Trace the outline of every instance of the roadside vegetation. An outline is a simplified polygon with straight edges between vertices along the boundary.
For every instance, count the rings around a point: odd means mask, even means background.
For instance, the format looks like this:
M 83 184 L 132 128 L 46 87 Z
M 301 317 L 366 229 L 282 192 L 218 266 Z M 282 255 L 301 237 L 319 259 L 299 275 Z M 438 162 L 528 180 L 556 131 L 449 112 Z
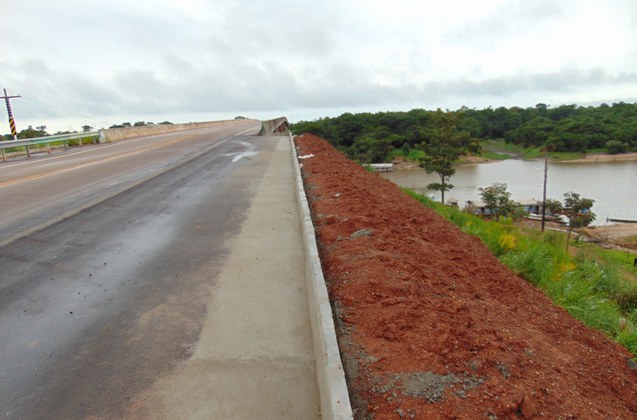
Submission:
M 457 117 L 457 132 L 466 132 L 473 141 L 468 151 L 490 158 L 505 158 L 509 155 L 525 158 L 537 158 L 548 152 L 553 159 L 572 159 L 591 152 L 620 153 L 637 150 L 637 105 L 620 102 L 611 105 L 603 104 L 597 107 L 579 107 L 575 105 L 564 105 L 554 108 L 541 103 L 529 108 L 511 107 L 488 108 L 479 110 L 464 107 L 456 111 L 443 111 Z M 308 132 L 326 139 L 350 158 L 363 163 L 384 162 L 399 156 L 411 159 L 414 150 L 422 150 L 432 142 L 434 130 L 441 129 L 445 121 L 436 114 L 444 112 L 416 109 L 406 112 L 390 112 L 353 114 L 346 113 L 334 118 L 324 118 L 313 121 L 302 121 L 292 124 L 292 130 L 299 134 Z
M 566 248 L 566 233 L 551 231 L 541 232 L 537 230 L 516 226 L 511 218 L 503 217 L 490 221 L 431 200 L 410 190 L 406 190 L 408 194 L 449 220 L 465 232 L 481 239 L 494 255 L 515 273 L 543 290 L 559 305 L 590 327 L 603 331 L 637 356 L 637 285 L 636 270 L 632 266 L 633 259 L 637 254 L 628 254 L 624 251 L 605 250 L 592 244 L 574 244 L 578 251 L 574 257 Z

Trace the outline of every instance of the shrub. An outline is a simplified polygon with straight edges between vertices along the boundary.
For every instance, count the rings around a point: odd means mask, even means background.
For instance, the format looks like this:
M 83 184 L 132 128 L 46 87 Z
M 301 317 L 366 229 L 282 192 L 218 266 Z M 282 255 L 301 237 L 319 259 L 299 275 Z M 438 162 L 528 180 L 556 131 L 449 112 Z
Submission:
M 555 268 L 552 256 L 546 249 L 540 246 L 534 245 L 525 251 L 509 253 L 501 258 L 501 261 L 511 269 L 514 273 L 536 285 L 541 285 L 547 283 L 551 278 Z
M 605 143 L 605 145 L 607 149 L 609 154 L 617 154 L 624 153 L 628 150 L 628 146 L 627 144 L 620 141 L 615 140 L 611 140 Z

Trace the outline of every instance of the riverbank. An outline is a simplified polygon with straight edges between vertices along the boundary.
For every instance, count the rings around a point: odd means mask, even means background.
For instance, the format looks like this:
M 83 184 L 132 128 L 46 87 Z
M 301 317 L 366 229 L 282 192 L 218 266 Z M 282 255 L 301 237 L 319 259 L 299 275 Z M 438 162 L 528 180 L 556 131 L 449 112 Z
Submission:
M 594 241 L 599 243 L 602 245 L 606 245 L 629 249 L 637 250 L 637 223 L 619 223 L 617 224 L 601 226 L 586 227 L 582 232 Z
M 393 165 L 393 170 L 397 171 L 404 170 L 409 170 L 419 168 L 419 162 L 415 161 L 400 156 L 395 158 L 391 162 Z M 499 160 L 492 160 L 479 156 L 472 156 L 468 155 L 466 156 L 461 156 L 459 160 L 456 164 L 456 166 L 465 166 L 486 163 L 495 162 Z
M 584 163 L 607 162 L 616 162 L 637 161 L 637 152 L 626 152 L 628 153 L 617 154 L 613 154 L 595 153 L 587 154 L 582 157 L 573 159 L 559 160 L 550 160 L 552 161 L 564 163 Z
M 581 155 L 577 157 L 573 157 L 553 156 L 549 158 L 549 163 L 596 163 L 619 162 L 629 162 L 633 161 L 637 162 L 637 152 L 629 152 L 621 154 L 614 154 L 594 153 Z M 505 158 L 491 158 L 483 156 L 467 155 L 460 157 L 455 166 L 468 166 L 481 164 L 498 162 L 502 160 L 509 159 L 538 160 L 544 159 L 541 157 L 535 157 L 528 159 L 521 156 L 513 155 L 509 155 Z M 418 168 L 420 164 L 415 161 L 411 161 L 401 157 L 397 157 L 392 162 L 394 165 L 394 170 L 402 170 Z
M 584 241 L 597 245 L 602 248 L 624 251 L 634 253 L 637 249 L 637 224 L 629 224 L 619 223 L 619 224 L 596 226 L 590 226 L 585 228 L 573 230 L 576 235 L 582 235 Z M 522 219 L 515 224 L 522 228 L 528 228 L 540 231 L 541 227 L 541 222 L 537 220 Z M 568 226 L 551 222 L 546 222 L 545 229 L 567 234 L 568 230 Z

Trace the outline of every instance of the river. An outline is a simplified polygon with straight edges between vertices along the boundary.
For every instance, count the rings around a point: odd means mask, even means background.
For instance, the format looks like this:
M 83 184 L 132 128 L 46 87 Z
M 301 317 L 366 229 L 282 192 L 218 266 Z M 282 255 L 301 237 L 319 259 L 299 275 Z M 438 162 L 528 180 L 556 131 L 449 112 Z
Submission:
M 593 224 L 600 225 L 607 224 L 606 218 L 637 220 L 637 161 L 625 161 L 623 162 L 595 162 L 587 163 L 549 162 L 548 175 L 547 197 L 563 201 L 563 194 L 569 191 L 577 192 L 583 197 L 595 199 L 592 211 L 597 215 L 597 219 Z M 515 159 L 501 161 L 458 166 L 450 182 L 455 187 L 445 195 L 446 201 L 450 198 L 458 199 L 461 208 L 467 200 L 480 199 L 479 188 L 498 182 L 505 183 L 513 199 L 542 199 L 544 160 L 528 161 Z M 440 181 L 437 174 L 428 174 L 422 169 L 416 168 L 384 173 L 381 175 L 402 187 L 410 188 L 424 193 L 428 184 Z M 440 192 L 426 192 L 439 202 Z

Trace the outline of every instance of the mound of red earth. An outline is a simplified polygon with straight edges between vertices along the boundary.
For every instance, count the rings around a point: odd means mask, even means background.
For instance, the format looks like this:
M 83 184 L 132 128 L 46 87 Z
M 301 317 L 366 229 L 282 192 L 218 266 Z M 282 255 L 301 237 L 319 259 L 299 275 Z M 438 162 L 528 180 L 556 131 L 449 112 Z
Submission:
M 313 214 L 324 272 L 336 319 L 338 338 L 356 418 L 411 418 L 426 419 L 449 418 L 587 418 L 637 418 L 637 370 L 632 369 L 631 354 L 603 334 L 589 329 L 553 303 L 539 290 L 514 274 L 499 262 L 477 238 L 471 237 L 405 194 L 396 186 L 347 159 L 324 140 L 310 134 L 296 138 L 299 155 L 315 155 L 301 160 L 305 186 Z

